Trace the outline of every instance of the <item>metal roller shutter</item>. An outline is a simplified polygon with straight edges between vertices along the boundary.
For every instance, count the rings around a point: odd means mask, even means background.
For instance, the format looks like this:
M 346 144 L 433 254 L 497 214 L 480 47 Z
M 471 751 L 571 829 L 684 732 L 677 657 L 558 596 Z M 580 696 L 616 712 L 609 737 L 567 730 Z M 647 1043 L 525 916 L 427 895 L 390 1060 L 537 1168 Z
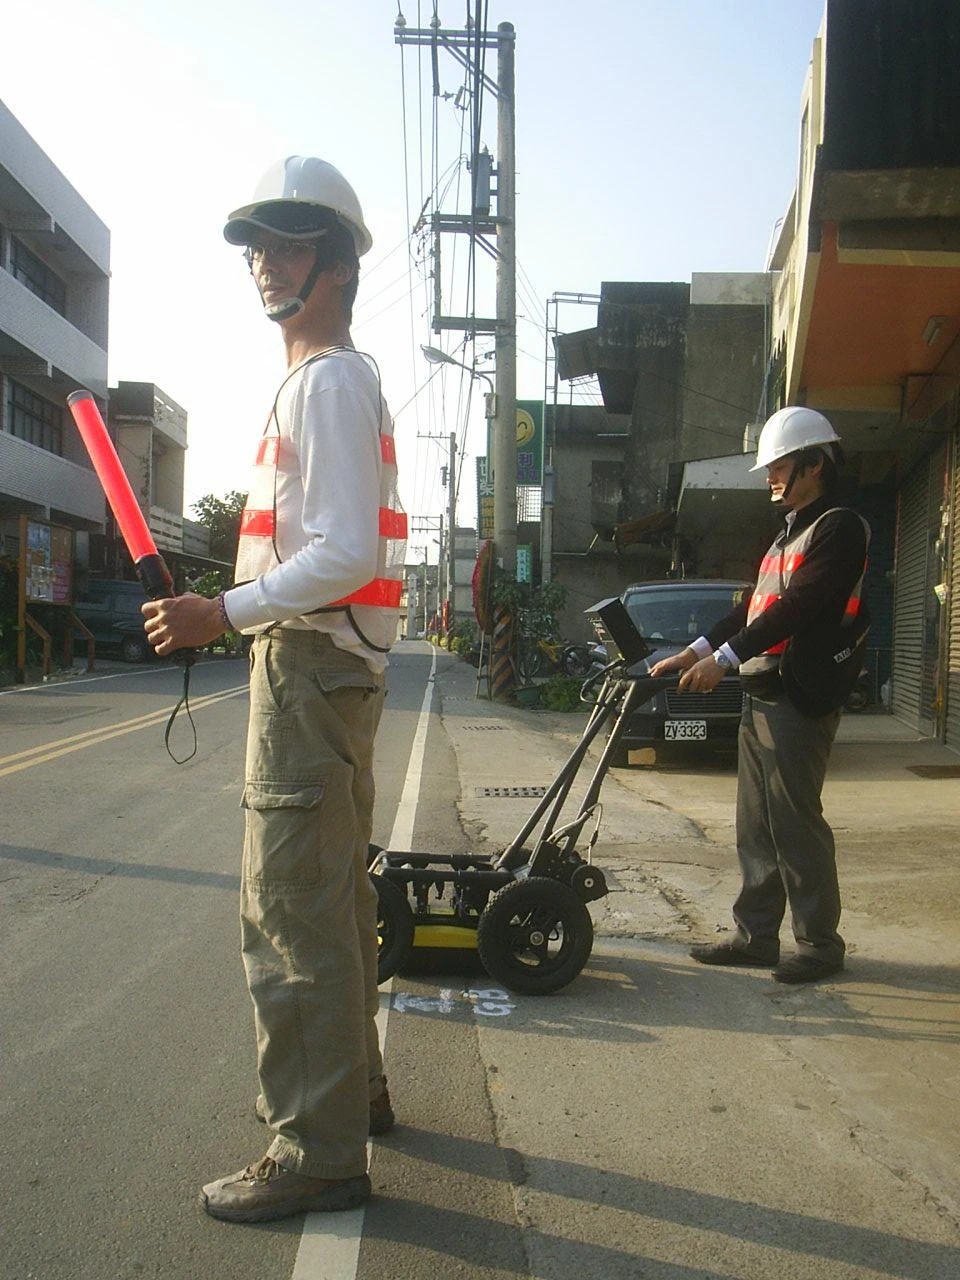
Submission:
M 940 532 L 940 511 L 943 498 L 943 480 L 946 457 L 944 445 L 913 469 L 901 487 L 899 497 L 894 610 L 892 688 L 892 708 L 895 714 L 920 732 L 932 735 L 937 732 L 937 694 L 936 677 L 939 648 L 939 608 L 933 588 L 939 580 L 940 567 L 935 545 Z
M 947 677 L 947 699 L 945 725 L 945 741 L 952 747 L 960 750 L 960 466 L 957 461 L 960 454 L 960 435 L 955 435 L 953 442 L 952 479 L 953 500 L 950 525 L 951 531 L 949 609 L 948 668 Z

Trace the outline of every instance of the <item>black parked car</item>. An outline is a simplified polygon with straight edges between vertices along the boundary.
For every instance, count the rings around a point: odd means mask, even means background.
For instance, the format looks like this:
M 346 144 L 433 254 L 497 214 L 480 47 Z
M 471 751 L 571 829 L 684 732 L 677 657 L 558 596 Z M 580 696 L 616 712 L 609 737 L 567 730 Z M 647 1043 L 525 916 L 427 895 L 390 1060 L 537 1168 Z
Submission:
M 679 651 L 708 631 L 752 590 L 752 583 L 732 580 L 671 580 L 645 582 L 628 587 L 621 598 L 632 620 L 653 651 L 646 661 L 649 666 Z M 715 745 L 736 743 L 742 704 L 742 691 L 738 675 L 731 671 L 711 693 L 661 692 L 634 714 L 619 745 L 615 764 L 628 764 L 628 751 L 670 743 Z
M 139 609 L 148 598 L 139 582 L 121 580 L 91 579 L 83 599 L 75 602 L 73 612 L 93 634 L 97 652 L 118 654 L 123 660 L 134 663 L 144 662 L 154 653 L 146 640 L 143 616 Z M 86 638 L 76 632 L 75 643 L 78 652 L 85 652 Z

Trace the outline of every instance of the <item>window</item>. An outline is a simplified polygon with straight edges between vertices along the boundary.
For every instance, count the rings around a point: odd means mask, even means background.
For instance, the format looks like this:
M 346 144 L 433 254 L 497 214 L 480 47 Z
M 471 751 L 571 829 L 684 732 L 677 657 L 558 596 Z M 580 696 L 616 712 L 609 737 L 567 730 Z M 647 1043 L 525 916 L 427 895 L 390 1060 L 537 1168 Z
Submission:
M 66 308 L 66 285 L 46 264 L 15 237 L 11 237 L 10 246 L 10 270 L 14 277 L 60 314 L 65 316 Z
M 5 412 L 6 428 L 10 434 L 55 454 L 62 455 L 63 410 L 58 406 L 40 397 L 12 379 L 5 378 Z
M 641 587 L 626 591 L 623 600 L 631 619 L 645 638 L 675 645 L 687 646 L 694 639 L 707 633 L 741 602 L 749 586 L 726 583 L 721 586 L 706 585 L 691 587 L 683 584 L 652 587 Z

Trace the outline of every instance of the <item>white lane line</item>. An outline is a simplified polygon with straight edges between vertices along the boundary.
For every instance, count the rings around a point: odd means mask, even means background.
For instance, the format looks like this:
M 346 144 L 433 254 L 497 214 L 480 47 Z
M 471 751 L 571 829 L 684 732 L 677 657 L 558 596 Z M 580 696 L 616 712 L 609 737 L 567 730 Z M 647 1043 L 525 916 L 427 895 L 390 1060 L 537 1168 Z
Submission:
M 337 1214 L 312 1213 L 306 1216 L 297 1256 L 291 1280 L 356 1280 L 365 1209 L 361 1208 Z M 412 840 L 424 765 L 426 743 L 436 671 L 436 650 L 432 647 L 432 661 L 411 750 L 405 781 L 388 845 L 389 850 L 409 849 Z M 381 994 L 379 1012 L 376 1019 L 382 1051 L 385 1042 L 393 980 Z M 372 1148 L 367 1144 L 368 1165 Z
M 435 684 L 436 660 L 436 649 L 432 646 L 431 667 L 423 699 L 409 759 L 407 772 L 391 835 L 387 847 L 392 850 L 409 849 L 413 837 L 414 825 L 420 792 L 431 703 Z

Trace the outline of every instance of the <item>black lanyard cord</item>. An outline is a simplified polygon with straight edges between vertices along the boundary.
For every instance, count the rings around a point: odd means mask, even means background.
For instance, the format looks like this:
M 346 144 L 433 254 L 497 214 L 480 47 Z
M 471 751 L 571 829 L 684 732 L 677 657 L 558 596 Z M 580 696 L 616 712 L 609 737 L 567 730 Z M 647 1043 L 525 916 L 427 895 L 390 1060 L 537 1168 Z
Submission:
M 173 709 L 166 724 L 164 735 L 164 744 L 168 754 L 175 764 L 181 765 L 186 763 L 196 755 L 198 748 L 198 740 L 196 728 L 189 705 L 189 693 L 190 673 L 194 660 L 194 655 L 188 652 L 180 655 L 183 671 L 183 681 L 181 697 Z M 172 751 L 170 745 L 170 737 L 174 722 L 182 706 L 184 710 L 192 731 L 193 741 L 192 750 L 185 756 L 179 759 Z

